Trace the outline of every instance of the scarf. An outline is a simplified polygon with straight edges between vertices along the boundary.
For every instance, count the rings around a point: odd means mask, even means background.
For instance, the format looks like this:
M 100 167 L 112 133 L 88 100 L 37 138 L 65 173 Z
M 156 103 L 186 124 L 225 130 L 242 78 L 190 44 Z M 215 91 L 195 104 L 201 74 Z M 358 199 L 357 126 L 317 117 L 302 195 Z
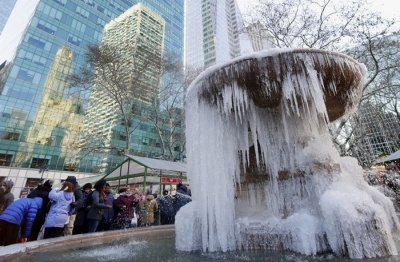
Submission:
M 99 191 L 102 196 L 104 200 L 105 203 L 107 201 L 107 197 L 104 190 L 102 189 Z

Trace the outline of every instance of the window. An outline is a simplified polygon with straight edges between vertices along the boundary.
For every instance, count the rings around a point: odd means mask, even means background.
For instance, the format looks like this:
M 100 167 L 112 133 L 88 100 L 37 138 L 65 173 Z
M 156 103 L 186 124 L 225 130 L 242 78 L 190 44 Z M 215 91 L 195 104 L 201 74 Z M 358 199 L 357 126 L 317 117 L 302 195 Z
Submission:
M 39 168 L 47 166 L 49 162 L 49 159 L 37 158 L 32 158 L 32 162 L 31 163 L 30 168 Z
M 32 34 L 27 34 L 27 38 L 24 40 L 29 44 L 39 48 L 43 49 L 47 51 L 50 51 L 51 47 L 51 43 L 49 43 L 45 40 L 37 37 L 35 36 L 30 35 Z
M 37 25 L 37 28 L 42 30 L 50 34 L 54 34 L 56 31 L 57 29 L 58 28 L 50 24 L 43 21 L 39 21 Z
M 26 51 L 25 50 L 21 50 L 20 54 L 19 52 L 19 57 L 25 60 L 30 61 L 36 64 L 40 65 L 45 66 L 47 59 L 34 54 Z
M 10 166 L 11 164 L 11 162 L 13 155 L 9 154 L 0 154 L 0 166 Z
M 68 42 L 77 46 L 81 46 L 80 45 L 82 41 L 83 40 L 79 38 L 70 34 L 69 34 L 68 38 Z
M 20 79 L 31 82 L 33 80 L 34 72 L 29 70 L 23 69 L 21 68 L 18 73 L 17 77 Z
M 81 7 L 79 6 L 78 5 L 76 9 L 76 13 L 77 13 L 84 17 L 84 18 L 88 18 L 89 16 L 89 12 Z
M 142 144 L 144 145 L 148 145 L 149 143 L 149 138 L 143 137 L 142 140 Z
M 120 132 L 119 135 L 119 140 L 127 141 L 125 140 L 127 140 L 127 136 L 125 132 Z
M 27 178 L 27 181 L 25 187 L 33 188 L 37 187 L 40 182 L 41 182 L 39 178 Z
M 20 133 L 19 133 L 15 131 L 14 132 L 10 131 L 6 131 L 2 136 L 1 138 L 7 140 L 18 141 L 20 136 Z
M 62 14 L 62 12 L 55 9 L 55 8 L 48 6 L 50 5 L 43 4 L 41 1 L 38 7 L 38 11 L 40 11 L 49 16 L 58 20 L 61 20 Z
M 18 78 L 25 81 L 30 82 L 37 84 L 39 83 L 41 76 L 39 73 L 35 73 L 34 71 L 22 68 L 20 68 L 18 72 L 17 77 Z
M 44 49 L 45 45 L 45 42 L 42 41 L 35 37 L 31 36 L 28 39 L 28 43 L 42 49 Z
M 72 23 L 71 27 L 82 33 L 85 33 L 86 25 L 74 19 L 72 22 Z
M 97 24 L 101 26 L 103 28 L 106 24 L 107 23 L 103 20 L 99 18 L 97 20 Z
M 64 171 L 77 171 L 78 167 L 77 163 L 66 163 L 64 166 Z
M 68 0 L 53 0 L 53 1 L 58 3 L 62 5 L 65 5 L 67 1 Z

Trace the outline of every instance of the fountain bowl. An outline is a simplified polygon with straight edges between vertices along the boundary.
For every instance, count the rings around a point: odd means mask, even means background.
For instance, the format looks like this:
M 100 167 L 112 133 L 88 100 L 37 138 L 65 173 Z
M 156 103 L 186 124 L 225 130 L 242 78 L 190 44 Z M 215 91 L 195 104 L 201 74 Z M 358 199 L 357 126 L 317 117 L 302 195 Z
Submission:
M 361 95 L 364 76 L 366 72 L 366 67 L 352 58 L 341 53 L 318 49 L 279 49 L 279 51 L 267 50 L 259 52 L 257 57 L 252 56 L 248 57 L 244 56 L 221 65 L 219 70 L 206 70 L 195 82 L 202 81 L 202 85 L 200 89 L 200 97 L 212 104 L 217 104 L 217 101 L 222 99 L 221 87 L 226 86 L 232 86 L 234 82 L 240 88 L 246 91 L 250 99 L 253 100 L 255 105 L 262 108 L 273 108 L 277 107 L 281 104 L 284 97 L 283 86 L 290 85 L 299 91 L 299 86 L 310 83 L 302 83 L 305 75 L 309 75 L 309 67 L 314 68 L 318 79 L 323 88 L 324 94 L 324 98 L 328 117 L 331 122 L 341 117 L 346 114 L 348 108 L 353 108 L 355 103 L 359 100 L 354 99 L 354 94 Z M 298 104 L 301 105 L 300 92 L 296 94 Z

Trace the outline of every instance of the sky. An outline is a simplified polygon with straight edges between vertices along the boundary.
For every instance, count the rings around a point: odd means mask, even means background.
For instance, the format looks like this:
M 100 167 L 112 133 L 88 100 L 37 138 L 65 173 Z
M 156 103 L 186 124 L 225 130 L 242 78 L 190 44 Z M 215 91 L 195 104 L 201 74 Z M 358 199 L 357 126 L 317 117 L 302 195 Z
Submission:
M 383 16 L 388 18 L 392 18 L 399 15 L 398 14 L 400 9 L 400 0 L 370 0 L 371 4 L 371 8 L 372 10 L 376 10 L 382 13 Z M 250 5 L 250 7 L 259 1 L 257 0 L 237 0 L 238 5 L 242 12 L 243 13 L 247 10 Z M 345 1 L 347 0 L 343 0 L 341 1 Z
M 5 60 L 11 60 L 13 52 L 16 47 L 14 43 L 18 43 L 23 33 L 22 28 L 18 28 L 18 26 L 14 26 L 4 30 L 0 37 L 0 63 Z M 30 19 L 29 14 L 30 10 L 36 5 L 39 0 L 17 0 L 17 3 L 8 23 L 19 25 L 24 24 Z M 398 16 L 398 10 L 400 10 L 400 0 L 370 0 L 371 4 L 371 9 L 381 12 L 384 17 L 388 18 L 392 18 Z M 239 6 L 243 14 L 250 7 L 260 0 L 237 0 Z M 336 1 L 349 1 L 347 0 L 333 0 Z

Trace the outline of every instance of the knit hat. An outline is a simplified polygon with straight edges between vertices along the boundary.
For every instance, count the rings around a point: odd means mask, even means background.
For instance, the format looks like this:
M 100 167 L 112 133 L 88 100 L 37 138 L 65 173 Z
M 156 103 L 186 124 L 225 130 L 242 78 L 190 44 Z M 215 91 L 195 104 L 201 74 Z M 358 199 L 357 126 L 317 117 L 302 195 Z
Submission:
M 91 183 L 87 183 L 83 186 L 83 190 L 88 189 L 92 189 L 92 187 L 93 187 Z
M 73 183 L 71 184 L 76 184 L 77 183 L 76 178 L 75 176 L 68 176 L 66 180 L 67 181 Z

